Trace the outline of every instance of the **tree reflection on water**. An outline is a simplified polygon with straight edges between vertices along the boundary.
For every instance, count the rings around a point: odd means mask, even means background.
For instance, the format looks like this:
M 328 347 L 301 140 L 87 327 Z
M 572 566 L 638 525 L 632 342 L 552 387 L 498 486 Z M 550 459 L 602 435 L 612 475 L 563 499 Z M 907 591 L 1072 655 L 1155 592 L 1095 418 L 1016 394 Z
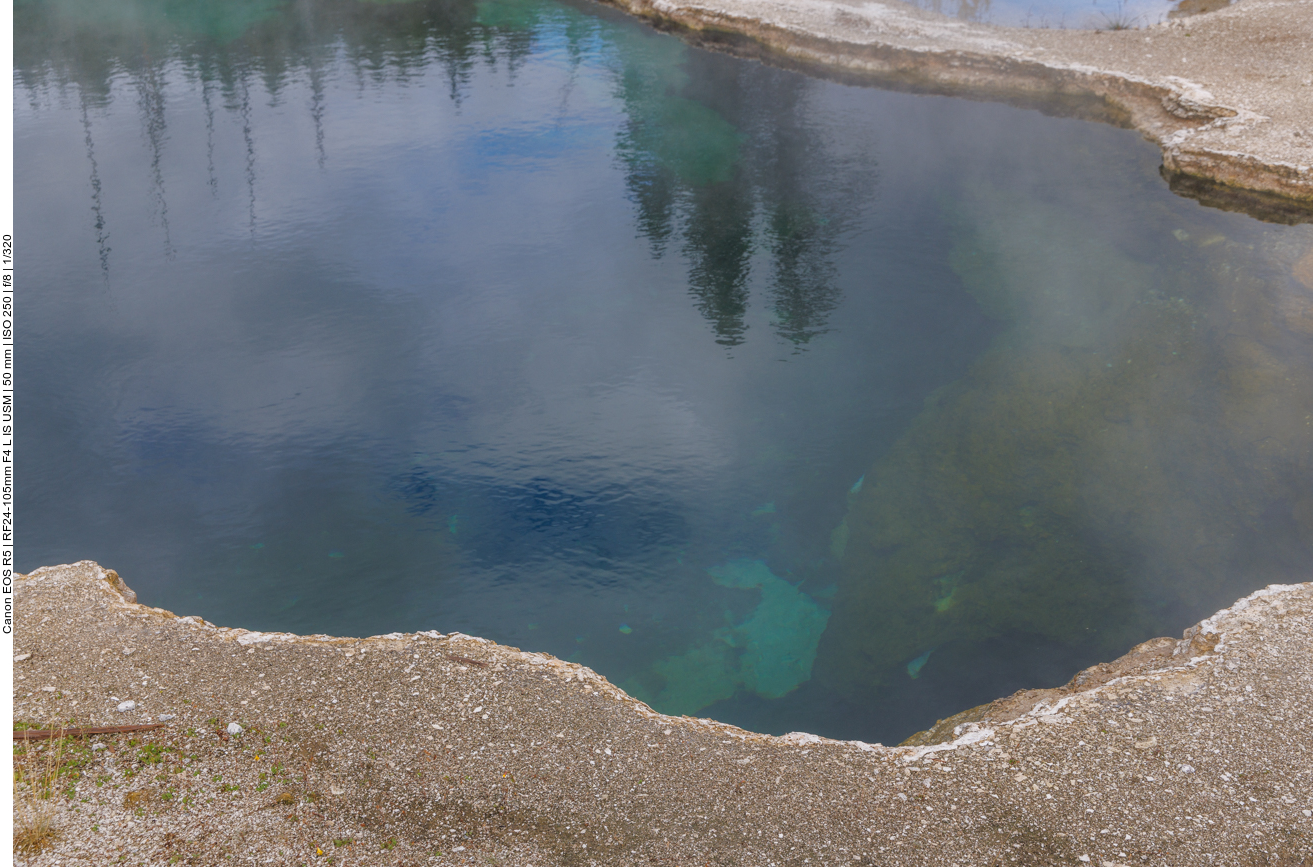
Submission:
M 745 341 L 755 286 L 777 335 L 799 349 L 826 332 L 840 296 L 832 258 L 876 185 L 871 157 L 843 159 L 808 116 L 809 79 L 687 48 L 677 41 L 608 27 L 605 22 L 565 9 L 564 49 L 573 64 L 581 63 L 590 39 L 607 39 L 624 113 L 617 145 L 639 232 L 649 240 L 654 257 L 675 253 L 687 259 L 689 293 L 719 343 L 731 348 Z M 466 2 L 380 2 L 240 0 L 218 4 L 189 0 L 131 0 L 94 4 L 79 0 L 29 0 L 16 6 L 16 78 L 35 100 L 42 87 L 75 85 L 88 111 L 85 134 L 102 268 L 108 276 L 111 252 L 95 160 L 94 111 L 107 106 L 116 76 L 128 76 L 136 91 L 143 138 L 151 150 L 151 196 L 166 255 L 172 256 L 167 185 L 160 165 L 169 142 L 167 90 L 181 78 L 197 83 L 206 115 L 207 162 L 211 189 L 215 189 L 214 114 L 216 104 L 238 117 L 243 139 L 249 230 L 256 237 L 261 169 L 259 132 L 251 115 L 257 91 L 276 104 L 292 84 L 308 81 L 317 160 L 326 163 L 324 79 L 336 65 L 362 82 L 407 82 L 440 67 L 451 102 L 462 103 L 481 64 L 504 67 L 513 76 L 541 42 L 545 7 L 535 2 Z
M 625 163 L 630 194 L 638 208 L 640 229 L 650 240 L 654 255 L 664 256 L 673 239 L 690 264 L 689 288 L 721 344 L 732 346 L 744 341 L 754 254 L 763 254 L 774 330 L 799 348 L 829 329 L 828 318 L 840 299 L 833 259 L 842 237 L 875 189 L 873 160 L 842 160 L 807 117 L 811 81 L 762 66 L 734 63 L 713 54 L 687 54 L 678 59 L 652 57 L 657 52 L 685 54 L 683 46 L 669 41 L 633 40 L 625 48 L 621 91 L 628 115 L 618 151 Z M 836 190 L 831 179 L 842 174 L 848 183 Z

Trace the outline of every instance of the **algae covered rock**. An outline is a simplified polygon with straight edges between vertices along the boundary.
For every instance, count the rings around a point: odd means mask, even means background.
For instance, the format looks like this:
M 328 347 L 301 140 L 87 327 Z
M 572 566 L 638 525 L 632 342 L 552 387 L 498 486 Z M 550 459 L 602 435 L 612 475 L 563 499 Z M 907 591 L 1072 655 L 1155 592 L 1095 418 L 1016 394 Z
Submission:
M 955 232 L 952 266 L 974 298 L 1009 325 L 962 380 L 935 393 L 902 439 L 872 468 L 831 541 L 843 569 L 833 617 L 821 646 L 816 675 L 850 696 L 868 695 L 890 679 L 933 669 L 928 649 L 1003 635 L 1029 635 L 1107 656 L 1203 615 L 1245 588 L 1232 586 L 1240 574 L 1253 581 L 1281 580 L 1289 563 L 1313 554 L 1313 536 L 1299 529 L 1303 505 L 1313 494 L 1313 360 L 1282 321 L 1282 271 L 1251 247 L 1199 232 L 1209 243 L 1187 243 L 1171 236 L 1147 239 L 1105 228 L 1057 206 L 983 187 L 968 192 L 949 214 Z M 1138 254 L 1155 243 L 1168 250 L 1148 256 Z

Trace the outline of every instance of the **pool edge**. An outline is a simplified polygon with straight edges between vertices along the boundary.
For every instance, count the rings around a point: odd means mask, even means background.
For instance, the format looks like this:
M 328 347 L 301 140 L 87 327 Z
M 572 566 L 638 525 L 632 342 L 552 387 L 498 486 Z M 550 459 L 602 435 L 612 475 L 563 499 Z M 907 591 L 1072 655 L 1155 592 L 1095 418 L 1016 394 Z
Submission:
M 1172 846 L 1181 811 L 1214 810 L 1215 824 L 1192 829 L 1191 845 L 1163 863 L 1189 863 L 1188 852 L 1299 854 L 1313 850 L 1313 807 L 1298 780 L 1306 763 L 1289 758 L 1313 751 L 1313 707 L 1306 699 L 1313 672 L 1313 583 L 1268 586 L 1192 627 L 1179 639 L 1156 639 L 1111 663 L 1085 671 L 1063 690 L 1018 694 L 907 746 L 889 747 L 796 733 L 773 738 L 710 720 L 659 715 L 586 667 L 461 634 L 393 634 L 362 639 L 252 632 L 140 605 L 116 572 L 87 561 L 37 570 L 15 581 L 15 719 L 74 719 L 79 726 L 153 722 L 168 710 L 164 741 L 184 738 L 200 763 L 229 761 L 234 750 L 255 763 L 279 746 L 243 746 L 200 718 L 275 735 L 285 719 L 333 721 L 301 735 L 324 743 L 307 762 L 305 793 L 321 814 L 344 815 L 355 828 L 366 803 L 483 803 L 509 776 L 525 779 L 501 807 L 555 828 L 595 820 L 620 836 L 550 834 L 526 841 L 471 824 L 470 846 L 436 863 L 464 863 L 465 851 L 507 864 L 624 863 L 664 853 L 679 857 L 739 852 L 762 860 L 810 851 L 817 858 L 846 849 L 845 863 L 913 864 L 928 850 L 979 863 L 1014 853 L 1016 840 L 1045 853 L 1119 863 L 1122 842 L 1100 855 L 1099 834 L 1120 802 L 1147 801 L 1143 810 L 1116 818 L 1137 842 L 1154 836 Z M 283 815 L 271 808 L 280 792 L 247 789 L 192 809 L 249 840 Z M 437 706 L 408 698 L 420 649 L 429 661 L 419 675 L 454 687 L 442 730 L 427 725 Z M 381 853 L 416 847 L 422 832 L 403 824 L 355 832 Z M 69 824 L 126 815 L 114 796 L 100 804 L 76 803 L 62 815 Z M 348 673 L 372 666 L 372 674 L 324 691 L 286 672 L 324 673 L 332 667 Z M 136 851 L 154 850 L 171 824 L 155 821 L 123 830 Z M 420 777 L 437 733 L 447 779 L 470 780 L 453 786 Z M 149 779 L 119 780 L 122 764 L 97 778 L 159 799 Z M 1254 840 L 1222 832 L 1242 817 L 1269 836 Z M 469 689 L 497 720 L 454 704 L 461 689 Z M 50 853 L 71 855 L 80 837 L 69 832 Z M 174 806 L 151 799 L 152 813 L 182 821 Z M 351 758 L 365 739 L 383 755 Z M 734 813 L 716 816 L 726 800 L 736 802 Z M 1214 754 L 1202 745 L 1211 740 L 1228 746 Z M 768 836 L 741 835 L 742 829 L 770 829 Z M 929 811 L 935 819 L 906 834 Z M 532 756 L 511 749 L 538 743 Z M 110 791 L 88 788 L 89 800 Z

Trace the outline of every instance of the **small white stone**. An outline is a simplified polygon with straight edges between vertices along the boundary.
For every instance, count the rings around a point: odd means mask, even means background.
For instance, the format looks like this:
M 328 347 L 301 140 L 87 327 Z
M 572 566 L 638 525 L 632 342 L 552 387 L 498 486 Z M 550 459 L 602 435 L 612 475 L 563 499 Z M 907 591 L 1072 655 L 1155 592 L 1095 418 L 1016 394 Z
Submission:
M 234 736 L 240 735 L 244 732 L 244 728 L 236 722 L 230 722 L 227 727 L 226 730 L 229 735 Z
M 133 648 L 125 647 L 122 652 L 125 656 L 133 654 L 136 650 Z
M 1178 771 L 1182 774 L 1190 774 L 1194 773 L 1195 769 L 1191 766 L 1187 764 L 1180 764 L 1178 767 Z
M 116 709 L 120 712 L 125 712 L 134 710 L 137 706 L 136 702 L 132 700 L 127 700 L 119 703 Z
M 41 688 L 41 691 L 51 693 L 56 692 L 57 688 L 54 686 L 45 686 Z
M 161 722 L 164 722 L 172 720 L 176 718 L 176 715 L 172 714 L 165 713 L 158 715 L 157 720 Z
M 341 795 L 345 793 L 345 789 L 335 784 L 330 786 L 330 793 L 336 796 Z
M 32 653 L 24 653 L 18 654 L 14 657 L 14 662 L 19 662 L 24 661 L 32 657 Z
M 91 745 L 92 752 L 101 750 L 106 749 L 106 745 L 102 743 L 95 743 Z

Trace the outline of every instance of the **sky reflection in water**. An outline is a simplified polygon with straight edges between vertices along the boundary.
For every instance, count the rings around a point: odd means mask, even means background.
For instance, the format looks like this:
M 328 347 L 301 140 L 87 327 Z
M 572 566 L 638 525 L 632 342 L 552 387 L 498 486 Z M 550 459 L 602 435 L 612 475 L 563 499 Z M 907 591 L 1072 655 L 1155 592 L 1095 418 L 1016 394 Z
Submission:
M 1308 416 L 1310 305 L 1293 272 L 1309 233 L 1203 209 L 1165 191 L 1154 150 L 1131 133 L 1010 108 L 841 87 L 699 51 L 596 8 L 525 2 L 224 4 L 20 3 L 16 99 L 17 206 L 33 288 L 24 299 L 20 569 L 90 557 L 119 570 L 147 603 L 253 629 L 362 634 L 427 629 L 462 631 L 584 662 L 663 710 L 705 714 L 755 728 L 891 740 L 1015 688 L 1049 685 L 1142 639 L 1174 631 L 1256 585 L 1301 577 L 1313 533 Z
M 1231 0 L 907 0 L 913 5 L 932 12 L 970 22 L 1008 27 L 1113 30 L 1137 29 L 1218 10 L 1230 5 Z

